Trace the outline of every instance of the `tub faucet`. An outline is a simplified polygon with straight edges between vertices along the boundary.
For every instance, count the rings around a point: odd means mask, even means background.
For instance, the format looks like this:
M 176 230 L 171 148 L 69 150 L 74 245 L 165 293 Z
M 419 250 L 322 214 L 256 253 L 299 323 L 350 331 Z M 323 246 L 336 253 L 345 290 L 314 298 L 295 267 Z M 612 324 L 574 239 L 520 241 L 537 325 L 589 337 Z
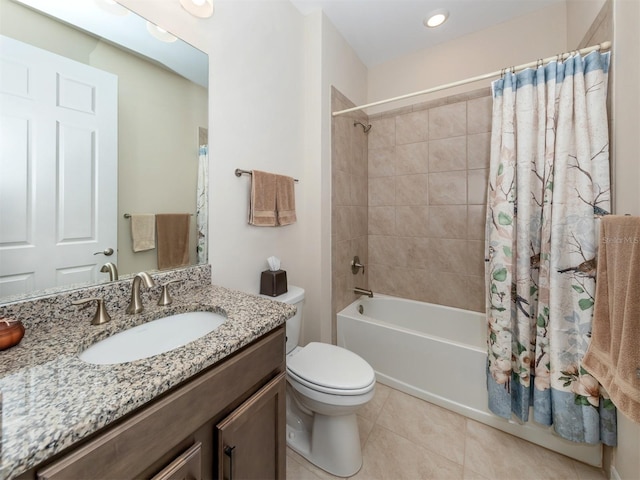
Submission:
M 111 262 L 108 262 L 102 266 L 100 270 L 100 272 L 105 273 L 109 272 L 110 281 L 114 281 L 118 280 L 118 272 L 117 268 L 115 264 Z
M 360 294 L 364 294 L 371 298 L 374 296 L 372 291 L 370 290 L 359 287 L 354 287 L 354 293 Z
M 136 274 L 134 278 L 132 283 L 131 300 L 129 305 L 125 312 L 128 314 L 136 314 L 142 312 L 144 308 L 141 298 L 140 293 L 140 284 L 142 280 L 147 288 L 154 287 L 155 283 L 149 274 L 145 272 L 141 272 Z

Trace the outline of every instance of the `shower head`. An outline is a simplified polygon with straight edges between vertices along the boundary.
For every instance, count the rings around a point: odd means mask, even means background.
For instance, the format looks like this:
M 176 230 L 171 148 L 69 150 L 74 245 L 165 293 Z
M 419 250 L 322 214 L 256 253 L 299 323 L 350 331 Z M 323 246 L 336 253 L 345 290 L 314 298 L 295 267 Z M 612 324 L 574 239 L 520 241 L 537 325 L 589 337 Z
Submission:
M 372 125 L 370 124 L 366 125 L 358 121 L 356 121 L 355 123 L 354 121 L 354 126 L 359 125 L 363 127 L 363 129 L 364 133 L 368 133 L 372 127 Z

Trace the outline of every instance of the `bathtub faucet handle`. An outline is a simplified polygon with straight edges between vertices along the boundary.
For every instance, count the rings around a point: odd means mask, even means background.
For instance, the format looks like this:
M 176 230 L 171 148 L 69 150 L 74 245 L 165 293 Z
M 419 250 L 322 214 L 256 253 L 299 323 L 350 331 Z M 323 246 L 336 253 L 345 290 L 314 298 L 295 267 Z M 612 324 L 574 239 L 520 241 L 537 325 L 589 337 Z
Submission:
M 351 263 L 351 270 L 354 275 L 358 274 L 359 269 L 362 269 L 362 273 L 364 276 L 365 270 L 365 265 L 360 263 L 360 260 L 358 256 L 354 256 L 354 257 Z

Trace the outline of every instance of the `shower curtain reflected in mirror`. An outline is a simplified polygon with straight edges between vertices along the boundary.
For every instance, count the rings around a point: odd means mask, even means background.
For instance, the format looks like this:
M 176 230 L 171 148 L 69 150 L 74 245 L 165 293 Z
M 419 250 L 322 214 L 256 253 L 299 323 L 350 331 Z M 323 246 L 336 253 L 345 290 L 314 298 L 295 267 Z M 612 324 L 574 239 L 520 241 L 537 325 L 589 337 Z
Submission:
M 197 233 L 197 264 L 205 264 L 208 260 L 208 168 L 208 145 L 201 145 L 199 149 L 199 157 L 197 189 L 196 219 Z
M 614 445 L 616 441 L 615 408 L 600 385 L 580 364 L 589 344 L 595 291 L 597 235 L 597 217 L 610 212 L 609 147 L 606 102 L 609 53 L 593 52 L 585 57 L 573 56 L 561 63 L 555 62 L 517 73 L 508 73 L 492 84 L 494 98 L 488 199 L 487 204 L 486 263 L 488 341 L 489 350 L 487 380 L 490 409 L 499 416 L 528 421 L 531 406 L 533 421 L 552 426 L 557 434 L 571 441 Z

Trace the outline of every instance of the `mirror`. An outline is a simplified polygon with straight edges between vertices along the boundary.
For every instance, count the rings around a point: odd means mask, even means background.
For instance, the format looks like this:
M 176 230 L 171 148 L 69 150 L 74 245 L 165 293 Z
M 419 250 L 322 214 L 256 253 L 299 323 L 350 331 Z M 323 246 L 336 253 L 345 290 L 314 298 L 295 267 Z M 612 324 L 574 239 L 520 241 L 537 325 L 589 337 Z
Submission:
M 208 100 L 208 56 L 165 31 L 155 29 L 151 23 L 109 0 L 0 0 L 0 35 L 67 58 L 118 77 L 114 103 L 117 117 L 115 152 L 117 171 L 112 188 L 101 188 L 110 195 L 110 220 L 115 227 L 101 230 L 117 230 L 117 245 L 93 242 L 90 255 L 113 248 L 116 255 L 108 256 L 98 253 L 92 261 L 98 260 L 98 266 L 91 269 L 90 278 L 79 269 L 69 269 L 66 281 L 57 271 L 51 285 L 24 280 L 13 284 L 0 266 L 0 302 L 26 295 L 35 296 L 44 289 L 66 289 L 110 281 L 108 269 L 100 270 L 100 264 L 115 262 L 120 275 L 157 269 L 156 249 L 133 252 L 130 213 L 190 213 L 189 244 L 189 264 L 207 263 L 206 249 L 199 255 L 197 251 L 198 238 L 206 242 L 206 230 L 197 231 L 198 215 L 197 197 L 202 198 L 202 184 L 199 192 L 198 177 L 204 176 L 199 163 L 206 164 Z M 67 203 L 66 218 L 91 219 L 75 227 L 80 237 L 98 230 L 98 210 L 74 201 L 64 189 L 74 185 L 85 190 L 91 190 L 87 185 L 103 174 L 81 165 L 76 168 L 68 167 L 63 176 L 54 170 L 52 182 L 57 183 L 54 203 Z M 11 237 L 23 224 L 25 231 L 37 230 L 29 222 L 52 216 L 31 214 L 28 207 L 12 212 L 0 206 L 0 264 L 8 264 L 3 251 L 32 240 L 16 240 Z M 11 198 L 5 191 L 12 188 L 6 180 L 0 187 L 0 200 Z M 87 151 L 97 149 L 104 137 L 88 142 Z M 30 183 L 23 197 L 35 198 L 38 194 Z M 6 158 L 0 164 L 4 178 L 7 170 L 13 167 Z M 65 222 L 56 217 L 55 226 L 57 235 Z M 19 266 L 25 256 L 13 260 Z M 53 147 L 60 158 L 59 145 Z M 74 135 L 67 135 L 70 144 Z

